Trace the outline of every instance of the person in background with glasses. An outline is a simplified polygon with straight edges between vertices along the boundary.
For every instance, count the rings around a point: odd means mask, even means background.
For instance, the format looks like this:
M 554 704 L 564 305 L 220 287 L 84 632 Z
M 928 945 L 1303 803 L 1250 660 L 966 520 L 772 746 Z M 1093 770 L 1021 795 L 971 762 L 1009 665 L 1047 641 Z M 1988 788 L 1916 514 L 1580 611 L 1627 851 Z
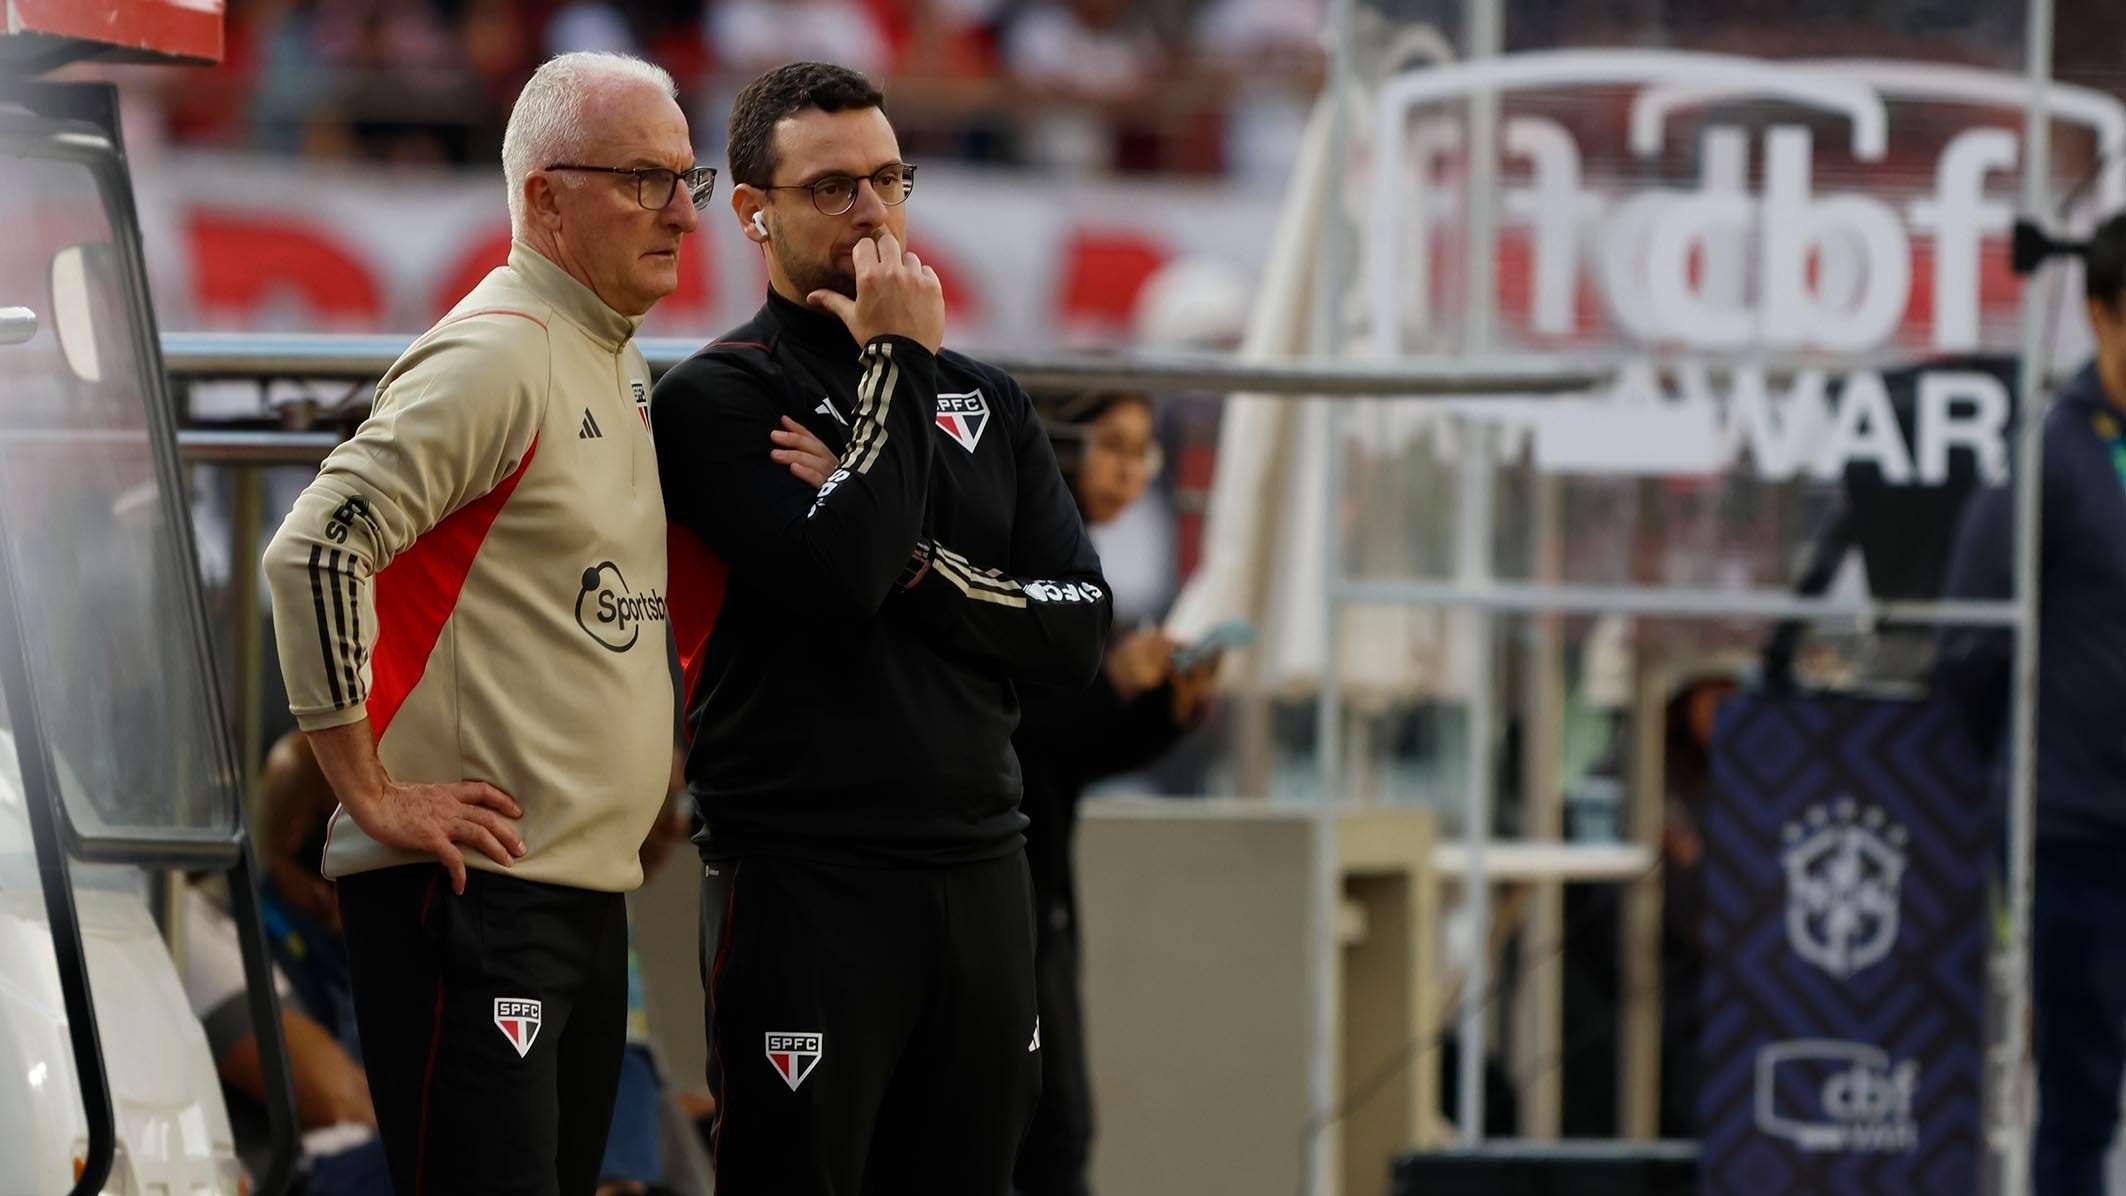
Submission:
M 687 682 L 688 788 L 704 820 L 703 941 L 717 1189 L 722 1196 L 807 1196 L 875 1191 L 1001 1196 L 1039 1089 L 1041 1039 L 1034 983 L 1033 895 L 1023 847 L 1019 768 L 1011 747 L 1022 684 L 1085 685 L 1099 669 L 1112 608 L 1098 561 L 1027 394 L 1004 372 L 944 348 L 945 302 L 937 275 L 905 246 L 914 177 L 872 84 L 843 67 L 801 62 L 765 73 L 737 97 L 728 137 L 736 225 L 764 254 L 771 290 L 756 316 L 661 379 L 651 410 L 672 533 L 672 619 Z M 796 468 L 813 437 L 833 455 L 824 477 Z
M 665 649 L 665 512 L 647 420 L 649 371 L 632 339 L 646 312 L 678 284 L 679 252 L 712 188 L 713 172 L 695 165 L 687 124 L 665 71 L 626 56 L 576 52 L 545 62 L 526 84 L 506 126 L 502 158 L 514 239 L 508 258 L 404 353 L 379 382 L 370 414 L 298 499 L 265 554 L 280 656 L 293 711 L 339 804 L 328 828 L 322 871 L 337 883 L 364 1060 L 395 1191 L 589 1193 L 597 1181 L 623 1056 L 628 1009 L 626 893 L 642 881 L 638 853 L 667 795 L 673 699 Z
M 1081 996 L 1073 840 L 1079 802 L 1088 784 L 1145 767 L 1167 751 L 1202 719 L 1221 657 L 1213 652 L 1177 668 L 1177 643 L 1155 629 L 1141 629 L 1115 638 L 1101 673 L 1090 686 L 1024 688 L 1022 721 L 1013 741 L 1023 771 L 1027 848 L 1036 901 L 1038 1002 L 1043 1030 L 1042 1093 L 1015 1166 L 1014 1187 L 1019 1196 L 1086 1196 L 1094 1121 Z M 1075 395 L 1042 407 L 1056 456 L 1087 526 L 1110 524 L 1142 497 L 1164 464 L 1149 395 L 1133 391 L 1099 391 Z

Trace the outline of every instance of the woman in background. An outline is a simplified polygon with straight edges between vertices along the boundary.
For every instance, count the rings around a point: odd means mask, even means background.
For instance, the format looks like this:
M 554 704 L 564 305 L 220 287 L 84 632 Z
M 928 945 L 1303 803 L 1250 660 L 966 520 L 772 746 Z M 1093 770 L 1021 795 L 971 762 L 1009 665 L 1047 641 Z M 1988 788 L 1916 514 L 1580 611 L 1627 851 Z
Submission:
M 1027 849 L 1036 903 L 1036 958 L 1042 1093 L 1013 1177 L 1020 1196 L 1085 1196 L 1093 1123 L 1079 984 L 1079 949 L 1072 846 L 1078 801 L 1091 782 L 1137 769 L 1153 761 L 1199 721 L 1219 663 L 1215 655 L 1182 672 L 1173 664 L 1177 645 L 1155 629 L 1117 632 L 1101 675 L 1088 687 L 1075 690 L 1021 687 L 1022 721 L 1013 741 L 1023 772 Z M 1150 398 L 1139 392 L 1099 391 L 1042 407 L 1061 470 L 1089 529 L 1111 522 L 1141 497 L 1162 463 Z

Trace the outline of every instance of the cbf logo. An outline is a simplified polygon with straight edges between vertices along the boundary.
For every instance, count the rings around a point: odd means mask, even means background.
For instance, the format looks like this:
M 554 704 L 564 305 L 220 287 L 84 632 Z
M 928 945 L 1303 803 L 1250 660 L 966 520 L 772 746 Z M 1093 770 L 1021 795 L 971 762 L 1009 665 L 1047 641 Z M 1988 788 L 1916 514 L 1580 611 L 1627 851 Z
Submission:
M 521 1058 L 525 1057 L 537 1036 L 542 1018 L 542 1002 L 536 999 L 516 998 L 495 998 L 493 1021 Z
M 823 1056 L 823 1035 L 819 1033 L 795 1032 L 770 1032 L 765 1035 L 766 1056 L 787 1085 L 794 1093 L 817 1067 Z
M 2022 143 L 2006 113 L 2044 104 L 2066 144 L 2086 146 L 2097 212 L 2126 205 L 2126 106 L 2105 92 L 2066 85 L 2036 89 L 2020 76 L 1943 63 L 1855 58 L 1797 62 L 1678 50 L 1584 47 L 1425 65 L 1385 79 L 1378 91 L 1365 192 L 1371 195 L 1363 246 L 1371 347 L 1377 355 L 1425 354 L 1460 343 L 1473 318 L 1464 281 L 1471 252 L 1493 252 L 1499 286 L 1484 320 L 1516 347 L 1627 353 L 1616 382 L 1595 396 L 1521 406 L 1481 403 L 1502 460 L 1517 460 L 1520 438 L 1533 432 L 1536 468 L 1569 476 L 1719 474 L 1746 467 L 1764 481 L 1837 480 L 1848 465 L 1872 467 L 1889 486 L 1944 484 L 1953 458 L 1969 458 L 1991 484 L 2006 479 L 2011 388 L 1981 369 L 1927 368 L 1917 374 L 1915 410 L 1895 410 L 1879 358 L 1921 353 L 1937 359 L 2014 350 L 2019 294 L 2007 267 Z M 1715 366 L 1688 354 L 1750 355 L 1801 350 L 1822 366 L 1776 373 L 1764 362 Z M 1501 106 L 1494 146 L 1471 144 L 1464 107 L 1478 95 Z M 1610 120 L 1568 120 L 1560 98 L 1598 90 Z M 1499 183 L 1489 195 L 1467 196 L 1477 153 L 1496 154 Z M 1495 217 L 1496 244 L 1481 248 L 1471 230 L 1471 198 Z M 1432 437 L 1443 464 L 1459 458 L 1458 439 Z
M 990 408 L 982 391 L 976 390 L 959 393 L 941 393 L 937 399 L 935 424 L 970 453 L 974 451 L 990 419 Z
M 1804 1039 L 1771 1043 L 1760 1049 L 1756 1062 L 1755 1119 L 1759 1131 L 1788 1140 L 1808 1153 L 1904 1153 L 1916 1148 L 1919 1128 L 1914 1115 L 1914 1097 L 1919 1083 L 1919 1064 L 1911 1060 L 1895 1062 L 1879 1048 L 1863 1043 L 1830 1039 Z
M 576 617 L 580 627 L 604 648 L 617 653 L 630 650 L 639 638 L 642 623 L 666 621 L 666 600 L 654 592 L 638 595 L 632 592 L 615 562 L 607 561 L 583 570 L 575 608 Z
M 1782 857 L 1788 888 L 1786 924 L 1788 941 L 1799 956 L 1842 980 L 1883 959 L 1894 945 L 1898 934 L 1901 884 L 1907 865 L 1905 828 L 1890 823 L 1881 808 L 1869 807 L 1862 814 L 1851 799 L 1840 799 L 1829 812 L 1822 805 L 1811 807 L 1800 820 L 1785 826 Z

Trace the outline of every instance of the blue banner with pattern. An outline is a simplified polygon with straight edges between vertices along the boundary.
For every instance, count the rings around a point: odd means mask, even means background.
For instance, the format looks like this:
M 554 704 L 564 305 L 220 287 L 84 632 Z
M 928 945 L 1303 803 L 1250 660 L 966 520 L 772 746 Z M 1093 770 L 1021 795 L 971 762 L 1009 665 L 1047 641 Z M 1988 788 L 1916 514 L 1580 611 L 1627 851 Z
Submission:
M 1713 745 L 1713 785 L 1704 814 L 1705 910 L 1700 1052 L 1701 1191 L 1708 1196 L 1779 1193 L 1789 1196 L 1959 1196 L 1977 1192 L 1980 1171 L 1988 879 L 1995 821 L 1983 772 L 1954 714 L 1936 703 L 1813 695 L 1743 695 L 1723 705 Z

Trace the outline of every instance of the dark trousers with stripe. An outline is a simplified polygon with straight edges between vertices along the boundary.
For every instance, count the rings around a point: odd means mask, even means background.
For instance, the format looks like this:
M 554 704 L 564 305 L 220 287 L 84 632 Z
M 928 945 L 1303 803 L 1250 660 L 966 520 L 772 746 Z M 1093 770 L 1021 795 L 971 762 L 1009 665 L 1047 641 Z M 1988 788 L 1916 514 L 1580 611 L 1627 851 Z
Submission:
M 703 964 L 709 996 L 710 1083 L 719 1105 L 713 1140 L 717 1196 L 1006 1196 L 1014 1160 L 1041 1086 L 1031 887 L 1024 854 L 931 869 L 839 866 L 761 857 L 709 863 L 703 889 Z
M 398 1196 L 478 1194 L 585 1196 L 594 1191 L 609 1129 L 623 1054 L 627 1003 L 627 924 L 623 895 L 532 882 L 471 869 L 465 894 L 455 896 L 440 866 L 409 865 L 356 874 L 339 881 L 339 901 L 353 972 L 355 1005 L 367 1075 Z

